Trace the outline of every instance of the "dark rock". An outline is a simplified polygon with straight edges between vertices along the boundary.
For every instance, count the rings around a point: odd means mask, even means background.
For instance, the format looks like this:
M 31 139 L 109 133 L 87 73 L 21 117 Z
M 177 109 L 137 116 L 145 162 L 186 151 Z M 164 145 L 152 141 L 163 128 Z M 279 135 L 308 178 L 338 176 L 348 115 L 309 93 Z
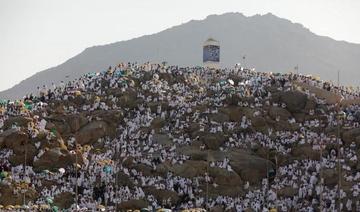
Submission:
M 11 128 L 14 124 L 19 127 L 22 127 L 27 128 L 28 123 L 32 122 L 33 120 L 33 119 L 29 117 L 18 116 L 16 117 L 12 117 L 6 120 L 4 124 L 4 129 L 6 130 Z
M 291 116 L 290 112 L 285 109 L 284 109 L 280 107 L 270 107 L 269 111 L 269 115 L 272 119 L 276 119 L 277 116 L 281 117 L 280 118 L 280 120 L 287 121 Z
M 55 206 L 59 207 L 61 209 L 65 209 L 70 208 L 70 207 L 74 202 L 74 197 L 76 196 L 69 192 L 64 192 L 62 193 L 61 193 L 56 196 L 55 196 L 53 201 Z
M 219 185 L 235 186 L 239 186 L 242 185 L 242 181 L 240 177 L 237 173 L 229 171 L 228 171 L 225 169 L 215 167 L 211 167 L 209 170 L 209 175 L 214 178 L 214 182 Z
M 76 138 L 78 143 L 82 145 L 86 144 L 90 144 L 96 142 L 98 139 L 110 134 L 111 133 L 113 133 L 109 127 L 107 123 L 103 121 L 95 121 L 91 122 L 82 128 L 76 133 L 75 138 Z
M 148 203 L 144 200 L 136 200 L 135 199 L 131 200 L 122 202 L 118 205 L 118 208 L 121 210 L 127 210 L 140 209 L 148 207 Z
M 357 142 L 355 143 L 360 144 L 360 128 L 354 128 L 356 129 L 352 129 L 344 132 L 342 138 L 345 142 L 345 143 L 350 144 L 353 142 Z
M 206 172 L 207 168 L 207 162 L 203 161 L 195 161 L 189 160 L 180 165 L 181 164 L 177 164 L 171 167 L 170 169 L 174 174 L 178 176 L 190 178 L 202 175 Z
M 243 151 L 233 151 L 228 154 L 228 155 L 230 159 L 230 164 L 233 170 L 240 176 L 243 181 L 248 181 L 252 184 L 257 184 L 261 183 L 261 179 L 265 178 L 270 172 L 274 171 L 274 165 L 272 162 L 254 155 L 251 155 Z
M 302 111 L 305 107 L 307 102 L 307 98 L 306 94 L 302 93 L 298 91 L 289 91 L 281 93 L 280 100 L 285 103 L 286 103 L 287 109 L 291 112 L 298 112 Z
M 223 145 L 224 141 L 225 141 L 225 137 L 220 133 L 213 134 L 209 133 L 200 138 L 201 141 L 205 144 L 208 149 L 214 150 L 218 150 L 221 145 Z
M 293 157 L 300 159 L 304 159 L 319 160 L 320 156 L 320 155 L 319 151 L 313 150 L 311 145 L 310 145 L 304 144 L 306 145 L 301 145 L 297 146 L 292 149 L 292 153 L 291 153 Z

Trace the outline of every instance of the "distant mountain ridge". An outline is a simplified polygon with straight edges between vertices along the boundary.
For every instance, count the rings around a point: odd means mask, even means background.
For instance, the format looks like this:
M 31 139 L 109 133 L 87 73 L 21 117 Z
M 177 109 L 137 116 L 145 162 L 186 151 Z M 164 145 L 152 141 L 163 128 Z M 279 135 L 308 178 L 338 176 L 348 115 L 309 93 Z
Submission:
M 253 67 L 260 71 L 286 72 L 293 71 L 295 66 L 299 65 L 299 72 L 319 76 L 323 79 L 336 81 L 337 71 L 341 71 L 341 84 L 360 86 L 360 44 L 354 44 L 343 41 L 337 41 L 327 37 L 316 35 L 301 25 L 270 14 L 247 17 L 239 13 L 227 13 L 222 15 L 211 15 L 203 20 L 193 20 L 181 25 L 175 26 L 158 33 L 115 43 L 87 48 L 79 54 L 60 65 L 37 73 L 11 88 L 0 93 L 0 98 L 18 99 L 30 92 L 35 92 L 37 86 L 48 85 L 77 78 L 85 73 L 101 71 L 120 62 L 145 62 L 149 61 L 156 62 L 166 61 L 170 64 L 174 64 L 182 66 L 194 66 L 202 64 L 202 44 L 208 37 L 212 37 L 220 41 L 221 49 L 221 66 L 226 67 L 231 67 L 236 63 L 243 63 L 248 67 Z M 245 61 L 241 58 L 246 55 Z

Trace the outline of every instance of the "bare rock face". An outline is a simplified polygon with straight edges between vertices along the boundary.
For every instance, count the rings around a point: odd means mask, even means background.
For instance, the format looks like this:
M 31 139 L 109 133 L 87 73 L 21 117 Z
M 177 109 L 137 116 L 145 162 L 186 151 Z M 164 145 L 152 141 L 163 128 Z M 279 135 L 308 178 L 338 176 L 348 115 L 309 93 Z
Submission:
M 6 120 L 4 124 L 4 128 L 5 130 L 10 128 L 14 125 L 18 126 L 19 127 L 27 127 L 27 124 L 33 121 L 33 119 L 29 117 L 18 116 L 16 117 L 12 117 Z
M 14 151 L 14 155 L 11 156 L 10 159 L 9 159 L 12 164 L 12 165 L 16 166 L 21 164 L 25 164 L 25 160 L 27 165 L 31 165 L 33 163 L 33 159 L 36 154 L 37 151 L 35 147 L 31 144 L 24 144 L 26 145 L 17 146 Z
M 280 107 L 270 107 L 269 111 L 269 115 L 272 119 L 276 119 L 276 117 L 280 117 L 280 120 L 286 121 L 291 117 L 291 113 L 285 109 L 284 109 Z
M 317 151 L 313 150 L 311 145 L 300 145 L 295 148 L 293 148 L 292 153 L 293 158 L 304 159 L 319 160 L 320 156 L 320 155 L 319 151 Z
M 236 106 L 228 106 L 230 107 L 222 108 L 221 107 L 220 111 L 228 115 L 230 121 L 236 122 L 241 121 L 242 116 L 243 114 L 240 109 L 240 107 Z
M 66 116 L 66 121 L 68 124 L 72 133 L 74 133 L 76 132 L 82 127 L 88 123 L 87 119 L 84 116 L 80 115 L 68 115 L 70 116 Z
M 135 200 L 131 200 L 122 202 L 118 205 L 118 209 L 121 210 L 129 210 L 145 208 L 149 205 L 146 201 L 141 199 L 137 200 L 133 199 Z
M 222 212 L 225 210 L 220 206 L 214 206 L 216 207 L 212 207 L 210 210 L 210 212 Z
M 74 195 L 69 192 L 65 192 L 58 194 L 54 199 L 54 205 L 58 206 L 61 209 L 65 209 L 70 208 L 70 207 L 74 202 Z
M 207 162 L 203 161 L 193 161 L 189 160 L 182 164 L 177 164 L 171 167 L 171 171 L 176 175 L 189 178 L 195 177 L 201 175 L 202 175 L 206 172 L 207 166 Z
M 164 146 L 171 146 L 172 142 L 169 136 L 165 134 L 155 134 L 153 137 L 153 141 L 158 144 L 160 144 Z
M 278 191 L 278 195 L 284 197 L 293 197 L 298 191 L 298 190 L 292 187 L 285 187 L 279 190 Z
M 343 133 L 343 137 L 342 137 L 345 142 L 345 143 L 350 144 L 353 142 L 358 143 L 356 144 L 360 144 L 360 128 L 357 128 L 353 129 L 346 131 Z
M 119 100 L 120 105 L 119 106 L 123 108 L 127 108 L 132 109 L 138 106 L 137 105 L 136 99 L 137 101 L 136 92 L 134 91 L 127 91 L 127 92 L 122 94 L 119 98 L 120 98 L 120 102 Z
M 7 185 L 0 184 L 0 205 L 6 205 L 4 206 L 11 205 L 21 205 L 25 202 L 23 200 L 24 195 L 20 192 L 19 191 L 16 195 L 13 193 L 15 189 L 19 189 L 19 185 L 15 184 Z M 36 190 L 31 187 L 25 186 L 26 189 L 24 189 L 26 202 L 28 203 L 37 199 L 39 195 L 36 191 Z
M 214 150 L 218 150 L 221 145 L 223 145 L 223 144 L 225 140 L 224 136 L 220 133 L 213 134 L 209 133 L 206 134 L 199 139 L 205 144 L 208 149 Z
M 225 185 L 218 185 L 214 186 L 213 184 L 209 184 L 207 187 L 206 184 L 201 187 L 203 191 L 202 195 L 206 197 L 207 188 L 208 190 L 209 197 L 215 198 L 219 196 L 219 195 L 226 196 L 234 197 L 243 195 L 244 193 L 242 186 L 237 186 L 231 185 L 233 186 Z
M 219 123 L 228 122 L 230 118 L 229 119 L 229 115 L 225 113 L 219 112 L 220 113 L 211 114 L 209 115 L 209 119 L 212 121 L 218 122 Z
M 178 194 L 174 191 L 157 189 L 154 187 L 149 187 L 144 189 L 144 192 L 147 193 L 154 195 L 154 197 L 159 201 L 157 202 L 162 202 L 170 199 L 171 203 L 176 203 L 179 199 L 180 198 Z
M 234 151 L 229 153 L 230 163 L 231 166 L 234 171 L 240 176 L 243 181 L 248 181 L 253 184 L 257 184 L 261 182 L 261 179 L 266 177 L 268 173 L 274 171 L 274 165 L 272 162 L 254 155 L 252 155 L 242 151 Z
M 339 180 L 339 176 L 337 170 L 335 169 L 324 169 L 322 173 L 323 173 L 323 176 L 325 185 L 329 186 L 333 186 L 337 185 Z
M 103 137 L 111 133 L 111 130 L 106 122 L 102 121 L 94 121 L 92 122 L 91 122 L 82 128 L 76 133 L 75 138 L 76 138 L 78 143 L 82 145 L 87 144 L 91 144 L 97 141 L 98 139 Z
M 238 186 L 242 185 L 242 181 L 240 177 L 237 173 L 232 171 L 228 171 L 225 169 L 215 167 L 211 167 L 209 170 L 209 175 L 214 178 L 214 182 L 219 185 L 230 186 Z
M 68 151 L 63 149 L 58 148 L 54 148 L 49 150 L 44 152 L 44 153 L 38 160 L 34 161 L 33 166 L 34 164 L 34 168 L 42 170 L 46 170 L 44 169 L 50 170 L 60 168 L 65 168 L 74 164 L 76 160 L 75 157 L 75 153 L 74 155 L 72 154 Z M 82 164 L 83 162 L 81 154 L 78 153 L 78 164 Z
M 305 108 L 305 111 L 310 112 L 308 111 L 312 110 L 316 109 L 317 105 L 316 100 L 314 97 L 312 97 L 308 99 L 307 100 L 304 110 Z
M 10 129 L 0 134 L 0 148 L 5 148 L 12 149 L 14 154 L 10 157 L 10 161 L 13 165 L 17 165 L 24 164 L 26 160 L 27 165 L 32 164 L 33 157 L 35 156 L 35 155 L 37 151 L 35 147 L 32 143 L 30 143 L 28 135 L 24 132 L 13 129 Z M 26 153 L 26 159 L 25 157 L 25 151 Z
M 151 128 L 155 130 L 156 131 L 157 131 L 164 126 L 166 122 L 164 122 L 166 121 L 158 117 L 154 119 L 153 119 L 151 123 Z
M 15 129 L 10 129 L 8 130 L 7 130 L 1 134 L 0 135 L 1 140 L 2 138 L 2 142 L 0 143 L 2 146 L 0 147 L 12 149 L 13 151 L 17 151 L 17 148 L 28 143 L 29 139 L 27 134 L 21 131 L 19 131 Z
M 298 91 L 288 91 L 280 94 L 280 101 L 285 103 L 288 110 L 293 113 L 297 112 L 301 112 L 305 107 L 307 102 L 307 98 L 306 94 L 302 93 Z
M 255 116 L 257 117 L 251 117 L 252 128 L 256 131 L 261 131 L 259 132 L 267 133 L 267 131 L 269 127 L 265 119 L 266 118 L 264 118 L 260 116 Z

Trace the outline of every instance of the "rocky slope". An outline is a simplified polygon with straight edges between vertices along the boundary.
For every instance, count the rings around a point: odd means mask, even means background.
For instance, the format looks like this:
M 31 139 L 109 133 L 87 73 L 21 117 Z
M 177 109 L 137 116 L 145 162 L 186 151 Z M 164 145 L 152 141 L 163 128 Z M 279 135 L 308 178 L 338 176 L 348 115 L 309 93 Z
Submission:
M 47 203 L 47 197 L 52 199 L 51 206 L 66 208 L 74 207 L 76 187 L 72 179 L 82 178 L 78 187 L 79 205 L 84 208 L 87 203 L 108 205 L 114 210 L 154 207 L 169 207 L 174 209 L 202 207 L 217 211 L 248 209 L 256 210 L 256 206 L 239 203 L 238 198 L 258 202 L 263 207 L 271 208 L 298 194 L 301 187 L 307 185 L 312 171 L 317 178 L 324 178 L 324 186 L 317 182 L 314 186 L 323 186 L 330 190 L 336 188 L 338 175 L 335 167 L 323 167 L 321 172 L 310 165 L 297 167 L 301 172 L 293 175 L 303 179 L 292 186 L 286 182 L 289 177 L 281 171 L 286 167 L 314 161 L 314 165 L 322 158 L 329 158 L 337 143 L 336 115 L 342 111 L 352 118 L 344 120 L 339 131 L 342 141 L 343 165 L 351 169 L 343 169 L 343 191 L 351 195 L 351 187 L 358 182 L 344 180 L 351 173 L 356 173 L 360 166 L 357 161 L 349 159 L 347 154 L 360 156 L 356 148 L 360 141 L 359 114 L 355 108 L 348 106 L 342 108 L 304 90 L 304 77 L 295 75 L 276 75 L 236 69 L 219 70 L 215 71 L 201 68 L 183 68 L 146 64 L 142 66 L 121 64 L 101 73 L 85 75 L 78 80 L 49 91 L 42 97 L 28 98 L 21 102 L 4 104 L 1 111 L 3 123 L 1 127 L 0 142 L 1 171 L 3 175 L 0 186 L 0 205 L 22 205 L 24 201 L 32 207 Z M 302 196 L 286 209 L 307 208 Z M 111 190 L 119 191 L 108 199 L 103 195 Z M 277 192 L 276 200 L 267 198 L 269 191 Z M 28 167 L 24 178 L 22 166 L 25 162 Z M 102 198 L 101 202 L 95 203 L 99 194 Z M 319 206 L 315 201 L 311 206 L 315 208 Z M 269 188 L 264 183 L 264 179 L 269 181 Z M 319 197 L 314 194 L 307 199 Z M 219 201 L 219 197 L 227 199 Z M 118 198 L 118 203 L 112 198 Z

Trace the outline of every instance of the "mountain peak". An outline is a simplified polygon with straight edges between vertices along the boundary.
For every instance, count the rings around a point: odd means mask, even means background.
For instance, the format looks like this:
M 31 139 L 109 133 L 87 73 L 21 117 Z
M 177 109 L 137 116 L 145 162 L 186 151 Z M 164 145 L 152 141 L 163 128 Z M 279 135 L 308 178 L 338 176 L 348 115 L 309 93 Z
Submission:
M 323 36 L 318 36 L 301 25 L 279 17 L 271 13 L 262 15 L 246 16 L 238 12 L 230 12 L 219 15 L 209 15 L 203 20 L 192 21 L 165 30 L 158 33 L 128 40 L 90 48 L 62 64 L 38 73 L 20 83 L 7 91 L 0 92 L 0 98 L 11 99 L 20 98 L 29 92 L 35 92 L 38 85 L 57 83 L 72 80 L 85 73 L 99 71 L 108 68 L 108 64 L 115 64 L 119 62 L 153 62 L 166 61 L 170 64 L 176 64 L 182 66 L 196 66 L 202 64 L 202 45 L 207 38 L 213 37 L 221 43 L 221 67 L 231 67 L 235 64 L 241 62 L 259 71 L 291 72 L 297 64 L 301 73 L 317 75 L 327 80 L 337 80 L 337 70 L 342 70 L 341 74 L 342 84 L 359 85 L 360 72 L 357 70 L 360 65 L 360 45 L 336 41 Z M 242 61 L 243 55 L 247 55 L 246 61 Z

